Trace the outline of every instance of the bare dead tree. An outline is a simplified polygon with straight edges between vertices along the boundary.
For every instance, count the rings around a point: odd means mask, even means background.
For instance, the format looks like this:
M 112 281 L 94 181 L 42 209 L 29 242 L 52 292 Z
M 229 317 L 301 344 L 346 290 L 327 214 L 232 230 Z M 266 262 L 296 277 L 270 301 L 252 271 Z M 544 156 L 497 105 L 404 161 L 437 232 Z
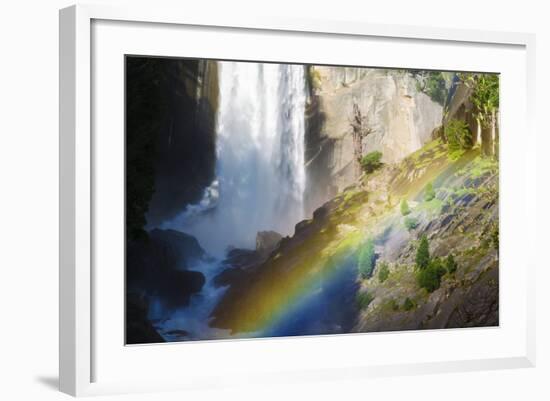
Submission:
M 353 103 L 353 114 L 350 120 L 350 124 L 352 128 L 353 148 L 354 156 L 355 173 L 356 177 L 359 177 L 361 173 L 361 165 L 360 163 L 363 156 L 363 139 L 367 137 L 372 131 L 371 127 L 368 126 L 366 116 L 363 115 L 357 103 Z

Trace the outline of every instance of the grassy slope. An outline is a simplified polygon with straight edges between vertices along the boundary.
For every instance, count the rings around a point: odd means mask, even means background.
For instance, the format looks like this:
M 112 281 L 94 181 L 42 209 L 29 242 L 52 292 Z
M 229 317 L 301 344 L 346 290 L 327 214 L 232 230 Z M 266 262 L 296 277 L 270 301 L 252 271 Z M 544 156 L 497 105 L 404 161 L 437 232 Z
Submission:
M 496 237 L 498 233 L 498 174 L 496 161 L 479 157 L 478 151 L 474 150 L 451 162 L 447 156 L 444 146 L 433 142 L 403 162 L 392 182 L 392 192 L 408 199 L 413 212 L 407 217 L 414 217 L 419 223 L 418 227 L 404 234 L 406 230 L 400 223 L 405 219 L 395 211 L 384 227 L 385 238 L 378 237 L 381 249 L 378 264 L 383 260 L 390 265 L 390 276 L 381 283 L 375 270 L 373 277 L 361 283 L 360 298 L 368 294 L 371 301 L 362 311 L 356 331 L 370 331 L 492 325 L 498 323 L 498 255 Z M 417 285 L 414 263 L 417 242 L 421 235 L 428 235 L 432 257 L 445 257 L 452 252 L 458 264 L 457 272 L 443 276 L 441 287 L 431 294 Z M 429 181 L 433 181 L 437 196 L 432 201 L 424 201 L 422 189 Z M 473 308 L 469 303 L 475 301 Z

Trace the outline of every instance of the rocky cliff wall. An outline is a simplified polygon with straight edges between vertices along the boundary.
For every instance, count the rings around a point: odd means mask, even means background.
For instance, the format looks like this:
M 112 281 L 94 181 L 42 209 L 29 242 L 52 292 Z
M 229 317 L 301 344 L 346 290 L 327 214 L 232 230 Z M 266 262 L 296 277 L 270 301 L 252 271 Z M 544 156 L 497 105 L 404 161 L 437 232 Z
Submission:
M 306 211 L 310 212 L 325 201 L 355 181 L 358 175 L 354 148 L 353 127 L 352 123 L 359 113 L 365 135 L 360 146 L 362 155 L 376 150 L 383 153 L 382 162 L 396 162 L 418 149 L 432 139 L 432 134 L 442 123 L 443 107 L 428 96 L 417 89 L 417 80 L 409 73 L 404 71 L 364 68 L 348 68 L 321 66 L 309 66 L 310 98 L 307 120 L 306 145 L 306 160 L 308 183 L 306 206 Z
M 163 89 L 163 95 L 167 101 L 166 113 L 161 125 L 156 145 L 155 184 L 155 191 L 152 197 L 147 217 L 148 226 L 155 226 L 174 217 L 188 204 L 198 202 L 205 188 L 212 182 L 215 172 L 216 146 L 216 116 L 219 95 L 217 62 L 209 60 L 163 59 L 165 78 Z

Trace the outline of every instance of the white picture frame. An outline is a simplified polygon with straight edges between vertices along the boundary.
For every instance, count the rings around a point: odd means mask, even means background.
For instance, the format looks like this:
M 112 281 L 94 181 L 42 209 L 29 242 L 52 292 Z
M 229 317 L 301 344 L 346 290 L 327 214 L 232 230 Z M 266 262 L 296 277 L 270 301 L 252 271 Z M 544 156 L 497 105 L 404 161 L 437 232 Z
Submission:
M 534 59 L 535 35 L 521 33 L 491 32 L 391 25 L 377 25 L 360 22 L 282 19 L 245 16 L 238 20 L 186 14 L 183 10 L 168 10 L 152 7 L 114 8 L 102 5 L 79 5 L 60 10 L 60 367 L 60 390 L 74 396 L 141 391 L 157 391 L 173 389 L 204 388 L 251 381 L 277 383 L 301 380 L 323 380 L 332 377 L 360 378 L 387 375 L 528 367 L 535 365 L 534 271 L 535 267 L 534 252 L 526 252 L 521 266 L 524 277 L 519 280 L 521 303 L 521 322 L 509 321 L 498 329 L 481 333 L 460 331 L 446 334 L 447 342 L 451 338 L 485 336 L 487 341 L 510 328 L 517 329 L 514 339 L 514 352 L 474 353 L 466 358 L 422 361 L 411 356 L 407 362 L 379 359 L 375 363 L 356 361 L 334 361 L 335 367 L 328 365 L 300 365 L 287 371 L 282 364 L 270 370 L 267 366 L 246 370 L 239 380 L 222 367 L 207 374 L 198 369 L 184 378 L 153 376 L 148 380 L 112 376 L 99 380 L 97 358 L 108 360 L 101 355 L 105 341 L 99 341 L 96 326 L 102 318 L 94 306 L 94 297 L 101 282 L 95 271 L 99 259 L 94 244 L 96 225 L 95 203 L 97 155 L 100 150 L 93 138 L 94 111 L 92 78 L 95 66 L 94 54 L 105 41 L 93 41 L 94 23 L 102 21 L 156 25 L 159 31 L 180 27 L 197 27 L 222 34 L 228 29 L 247 35 L 257 32 L 325 38 L 336 37 L 358 40 L 365 38 L 382 39 L 389 42 L 403 40 L 468 47 L 491 46 L 517 49 L 518 65 L 522 65 L 523 75 L 516 77 L 526 95 L 519 100 L 524 108 L 517 124 L 524 129 L 524 147 L 519 156 L 523 162 L 510 180 L 523 183 L 525 190 L 514 206 L 502 208 L 501 216 L 516 214 L 524 216 L 523 223 L 534 232 L 536 213 L 535 207 L 525 207 L 524 198 L 536 188 L 535 134 L 532 126 L 534 107 Z M 204 343 L 197 348 L 172 348 L 170 354 L 184 352 L 192 358 L 214 346 L 219 352 L 255 354 L 269 347 L 282 352 L 308 352 L 312 355 L 322 349 L 338 349 L 344 341 L 357 345 L 366 339 L 384 338 L 412 341 L 419 336 L 433 336 L 436 342 L 440 334 L 432 333 L 410 333 L 402 337 L 397 334 L 346 335 L 304 339 L 264 339 L 239 341 L 238 348 L 227 345 L 234 342 Z M 146 346 L 148 358 L 166 358 L 168 345 Z M 142 353 L 133 350 L 129 358 L 139 358 Z M 131 28 L 120 26 L 117 31 Z M 131 29 L 143 29 L 140 25 Z M 501 163 L 507 163 L 504 156 Z

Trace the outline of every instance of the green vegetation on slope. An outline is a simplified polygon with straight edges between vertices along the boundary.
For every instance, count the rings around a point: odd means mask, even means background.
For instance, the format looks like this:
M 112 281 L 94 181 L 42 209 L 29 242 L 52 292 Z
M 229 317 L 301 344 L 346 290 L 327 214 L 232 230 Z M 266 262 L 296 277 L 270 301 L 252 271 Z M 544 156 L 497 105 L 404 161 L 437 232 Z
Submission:
M 372 238 L 369 238 L 359 251 L 358 262 L 358 270 L 362 278 L 366 278 L 370 277 L 374 268 L 375 259 L 374 242 Z
M 446 269 L 449 274 L 453 274 L 456 272 L 457 268 L 458 267 L 456 262 L 452 253 L 447 256 L 445 264 Z
M 369 174 L 373 172 L 382 166 L 381 160 L 382 156 L 382 153 L 378 151 L 374 151 L 367 154 L 361 158 L 360 162 L 361 166 L 365 173 Z
M 428 292 L 432 292 L 439 288 L 441 284 L 441 279 L 446 272 L 445 268 L 440 258 L 435 258 L 430 260 L 428 265 L 426 268 L 418 270 L 417 275 L 417 279 L 418 285 L 422 288 L 426 289 Z
M 430 182 L 426 185 L 424 199 L 427 202 L 432 201 L 435 197 L 435 190 L 434 190 L 432 182 Z
M 357 305 L 359 309 L 366 309 L 374 299 L 374 297 L 368 292 L 359 292 L 356 299 L 357 301 Z
M 452 159 L 456 159 L 461 156 L 464 150 L 472 149 L 473 143 L 473 136 L 466 122 L 462 120 L 452 119 L 444 126 L 444 134 L 448 144 L 449 154 Z
M 389 277 L 390 273 L 389 269 L 388 264 L 387 262 L 381 262 L 380 265 L 378 276 L 380 282 L 382 283 Z
M 456 303 L 463 299 L 461 294 L 476 284 L 485 272 L 498 267 L 495 252 L 498 248 L 498 223 L 494 223 L 498 197 L 498 163 L 492 158 L 483 157 L 479 148 L 462 150 L 456 159 L 448 158 L 448 145 L 438 140 L 429 143 L 396 166 L 389 166 L 369 179 L 369 187 L 381 191 L 383 187 L 388 189 L 388 197 L 400 199 L 387 211 L 393 215 L 385 219 L 381 216 L 374 225 L 364 226 L 371 238 L 384 244 L 376 270 L 376 279 L 360 276 L 361 291 L 370 293 L 374 299 L 369 308 L 362 311 L 357 331 L 400 330 L 404 328 L 443 327 L 452 312 L 439 316 L 437 312 L 438 308 L 461 308 Z M 395 243 L 403 236 L 398 231 L 406 229 L 414 236 L 413 230 L 418 230 L 419 239 L 399 244 Z M 494 322 L 496 312 L 489 312 L 483 319 Z M 488 306 L 481 304 L 474 309 L 486 311 Z M 391 268 L 391 273 L 386 274 L 385 264 Z M 384 175 L 390 179 L 385 182 L 379 178 Z M 490 291 L 490 287 L 483 287 L 481 291 Z M 415 199 L 414 203 L 409 204 L 408 199 Z
M 430 256 L 429 243 L 427 236 L 423 235 L 418 246 L 416 254 L 416 267 L 417 271 L 416 275 L 418 284 L 420 287 L 425 289 L 429 292 L 432 292 L 439 288 L 441 284 L 441 278 L 447 273 L 452 274 L 456 272 L 457 268 L 457 264 L 452 254 L 449 254 L 444 260 L 438 257 L 433 258 Z
M 429 266 L 430 260 L 429 244 L 426 234 L 421 237 L 420 243 L 417 250 L 415 260 L 417 269 L 422 270 L 426 269 Z
M 407 200 L 405 198 L 401 200 L 400 208 L 401 214 L 404 216 L 409 215 L 411 211 L 408 204 Z
M 418 219 L 414 218 L 416 217 L 407 216 L 404 220 L 404 225 L 408 231 L 410 231 L 418 227 Z

